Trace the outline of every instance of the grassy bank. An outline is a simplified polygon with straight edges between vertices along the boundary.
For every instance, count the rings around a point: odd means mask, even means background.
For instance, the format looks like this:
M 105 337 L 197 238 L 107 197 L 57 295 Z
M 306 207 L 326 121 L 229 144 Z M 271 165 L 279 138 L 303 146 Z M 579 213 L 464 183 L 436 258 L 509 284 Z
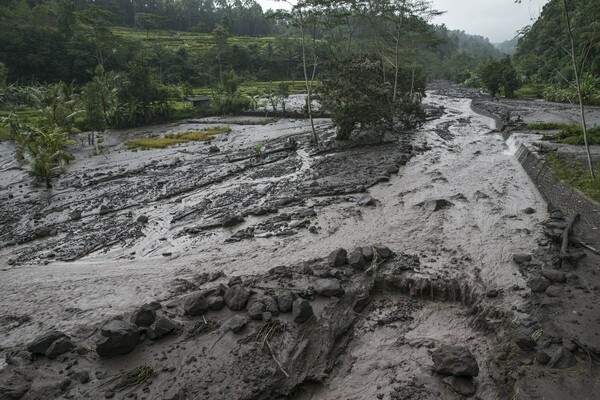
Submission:
M 557 177 L 572 186 L 578 189 L 596 201 L 600 203 L 600 168 L 596 164 L 596 179 L 593 180 L 588 170 L 579 164 L 575 164 L 571 165 L 565 162 L 565 160 L 555 154 L 550 154 L 546 156 L 546 161 Z
M 548 140 L 566 144 L 579 145 L 584 145 L 584 141 L 583 130 L 580 126 L 576 125 L 553 123 L 537 123 L 533 124 L 529 124 L 528 128 L 535 131 L 558 131 L 557 133 L 547 134 L 543 135 L 542 140 Z M 596 144 L 600 144 L 600 127 L 596 126 L 588 128 L 588 132 L 589 144 L 593 145 Z

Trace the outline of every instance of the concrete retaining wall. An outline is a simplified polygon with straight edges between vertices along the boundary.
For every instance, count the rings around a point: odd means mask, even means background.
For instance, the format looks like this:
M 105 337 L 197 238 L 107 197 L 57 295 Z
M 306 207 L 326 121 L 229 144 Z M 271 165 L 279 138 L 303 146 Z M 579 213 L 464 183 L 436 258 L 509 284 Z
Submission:
M 517 152 L 516 156 L 519 161 L 542 195 L 547 202 L 553 206 L 559 208 L 566 215 L 580 214 L 581 220 L 594 230 L 597 230 L 597 235 L 593 238 L 595 246 L 600 246 L 600 205 L 576 189 L 556 178 L 550 168 L 543 159 L 532 152 L 527 146 L 522 144 Z

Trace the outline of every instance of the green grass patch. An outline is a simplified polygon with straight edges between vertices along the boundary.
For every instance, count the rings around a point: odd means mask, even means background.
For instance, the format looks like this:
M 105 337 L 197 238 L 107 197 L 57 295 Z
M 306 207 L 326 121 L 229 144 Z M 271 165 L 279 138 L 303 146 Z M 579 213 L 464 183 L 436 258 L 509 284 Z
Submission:
M 275 81 L 269 82 L 263 81 L 261 82 L 245 82 L 240 84 L 239 88 L 240 92 L 246 95 L 257 95 L 262 94 L 268 91 L 277 91 L 278 87 L 281 82 L 284 82 L 288 84 L 290 95 L 298 94 L 302 94 L 306 92 L 305 81 Z M 213 89 L 210 87 L 201 87 L 199 88 L 194 88 L 193 91 L 194 95 L 199 96 L 213 96 Z
M 231 132 L 231 128 L 228 126 L 217 126 L 219 127 L 210 128 L 200 131 L 180 132 L 176 133 L 172 132 L 164 134 L 164 137 L 134 139 L 126 141 L 126 145 L 130 150 L 145 149 L 164 149 L 174 145 L 196 141 L 208 141 L 214 139 L 215 136 L 221 134 Z
M 544 96 L 545 85 L 541 84 L 530 84 L 526 85 L 515 91 L 515 97 L 519 99 L 532 100 L 538 99 L 542 99 Z
M 544 135 L 541 140 L 549 140 L 556 141 L 560 143 L 575 145 L 584 145 L 583 129 L 579 125 L 558 124 L 551 123 L 547 124 L 533 124 L 529 125 L 529 129 L 546 130 L 559 130 L 558 134 Z M 597 126 L 592 128 L 588 128 L 588 136 L 590 145 L 600 144 L 600 127 Z M 533 128 L 532 126 L 538 126 Z
M 557 177 L 572 186 L 578 189 L 596 201 L 600 202 L 600 168 L 596 167 L 596 180 L 592 179 L 588 169 L 578 164 L 570 165 L 564 162 L 560 157 L 555 154 L 550 154 L 545 157 L 547 162 Z
M 556 123 L 531 123 L 533 124 L 528 124 L 528 128 L 531 130 L 541 130 L 543 131 L 548 130 L 559 130 L 573 126 L 573 125 L 568 124 Z

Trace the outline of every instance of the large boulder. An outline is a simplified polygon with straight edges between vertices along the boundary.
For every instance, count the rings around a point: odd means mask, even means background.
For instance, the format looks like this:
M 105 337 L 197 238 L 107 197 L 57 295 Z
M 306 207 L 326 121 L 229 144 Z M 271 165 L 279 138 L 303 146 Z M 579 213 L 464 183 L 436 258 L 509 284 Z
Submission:
M 206 299 L 208 303 L 208 305 L 210 310 L 217 311 L 221 310 L 225 305 L 224 298 L 221 296 L 210 296 Z
M 443 345 L 432 353 L 432 359 L 434 363 L 433 371 L 443 375 L 470 377 L 477 376 L 479 372 L 478 364 L 474 356 L 467 347 Z
M 153 306 L 149 304 L 144 304 L 134 312 L 129 321 L 140 327 L 148 327 L 153 324 L 156 319 L 156 313 Z
M 319 295 L 331 297 L 332 296 L 337 296 L 345 293 L 343 289 L 339 280 L 334 278 L 328 279 L 320 279 L 316 281 L 314 285 L 315 291 Z
M 157 318 L 155 322 L 148 328 L 147 333 L 148 338 L 152 340 L 156 340 L 165 336 L 179 329 L 179 325 L 164 315 Z
M 53 342 L 45 353 L 46 357 L 50 359 L 54 359 L 59 356 L 68 352 L 72 351 L 76 347 L 69 338 L 65 336 L 60 338 Z
M 277 302 L 275 298 L 271 296 L 266 296 L 262 299 L 264 306 L 265 312 L 269 312 L 273 316 L 278 316 L 279 314 L 279 310 Z
M 336 267 L 341 266 L 347 264 L 347 252 L 346 250 L 342 248 L 338 248 L 330 253 L 328 257 L 328 263 L 330 267 Z
M 531 279 L 528 283 L 528 284 L 532 292 L 539 293 L 543 293 L 547 289 L 550 284 L 550 282 L 544 278 L 540 277 L 538 277 Z
M 388 247 L 384 245 L 378 244 L 379 245 L 374 245 L 373 248 L 378 253 L 380 257 L 384 259 L 391 258 L 394 254 Z
M 111 357 L 128 353 L 134 350 L 139 342 L 139 332 L 137 326 L 129 322 L 118 320 L 112 320 L 103 326 L 100 339 L 96 342 L 96 352 L 102 357 Z
M 31 342 L 26 345 L 27 350 L 33 354 L 45 354 L 48 349 L 52 344 L 54 342 L 59 339 L 68 336 L 60 331 L 52 330 L 54 331 L 49 331 L 37 337 Z
M 356 247 L 348 256 L 348 262 L 353 268 L 361 270 L 364 270 L 368 263 L 363 254 L 363 248 L 359 247 Z
M 200 316 L 206 313 L 209 309 L 209 304 L 207 300 L 202 293 L 195 293 L 187 298 L 183 306 L 184 315 L 192 317 Z
M 229 309 L 233 311 L 240 311 L 245 308 L 249 298 L 251 294 L 251 290 L 241 285 L 237 285 L 227 288 L 224 296 L 225 302 Z
M 314 315 L 312 307 L 308 301 L 301 298 L 299 298 L 294 301 L 293 306 L 293 313 L 294 321 L 298 323 L 303 323 L 310 319 Z
M 261 320 L 263 312 L 265 311 L 264 304 L 261 299 L 251 299 L 248 303 L 247 305 L 248 315 L 251 319 L 256 320 Z
M 276 299 L 279 311 L 282 313 L 287 313 L 292 311 L 294 301 L 296 300 L 296 295 L 292 292 L 286 292 L 276 296 Z

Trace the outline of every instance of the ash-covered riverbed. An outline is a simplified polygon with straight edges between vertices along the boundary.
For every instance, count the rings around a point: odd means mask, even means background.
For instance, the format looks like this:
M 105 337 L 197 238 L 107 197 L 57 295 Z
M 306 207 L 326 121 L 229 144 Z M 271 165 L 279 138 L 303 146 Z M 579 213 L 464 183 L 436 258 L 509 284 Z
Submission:
M 489 358 L 505 323 L 528 317 L 522 311 L 524 281 L 511 257 L 538 247 L 539 224 L 546 216 L 544 201 L 493 128 L 493 120 L 471 111 L 469 99 L 448 97 L 430 92 L 425 102 L 433 117 L 420 131 L 356 148 L 310 146 L 308 121 L 283 120 L 265 125 L 236 124 L 240 119 L 207 121 L 116 134 L 108 140 L 104 153 L 93 157 L 86 147 L 51 191 L 32 186 L 26 173 L 11 162 L 11 147 L 2 143 L 0 260 L 1 349 L 5 352 L 50 329 L 62 330 L 91 351 L 99 328 L 108 319 L 129 314 L 143 303 L 161 302 L 164 314 L 185 326 L 200 322 L 218 325 L 237 312 L 225 310 L 190 319 L 176 312 L 180 296 L 228 281 L 231 276 L 243 276 L 247 285 L 262 295 L 278 294 L 285 289 L 302 293 L 318 279 L 338 279 L 346 291 L 339 299 L 317 296 L 313 302 L 316 326 L 307 325 L 313 336 L 298 332 L 297 323 L 282 316 L 287 334 L 270 352 L 256 353 L 251 344 L 220 328 L 199 337 L 182 335 L 139 346 L 133 353 L 106 361 L 89 352 L 75 369 L 91 371 L 91 383 L 64 385 L 60 371 L 66 361 L 21 367 L 34 379 L 26 398 L 40 398 L 52 388 L 53 397 L 78 398 L 103 396 L 109 390 L 105 378 L 117 371 L 148 362 L 159 375 L 133 392 L 137 398 L 214 398 L 268 398 L 286 394 L 308 399 L 416 399 L 451 398 L 453 392 L 432 373 L 431 350 L 447 344 L 470 347 L 479 364 L 476 392 L 481 399 L 497 399 L 496 371 Z M 194 130 L 208 123 L 233 128 L 209 144 L 193 143 L 162 150 L 131 152 L 122 146 L 123 138 L 160 132 Z M 373 279 L 347 266 L 328 267 L 323 260 L 333 249 L 372 245 L 382 242 L 396 254 Z M 318 330 L 332 345 L 309 350 L 302 364 L 294 355 L 298 343 L 318 339 Z M 362 289 L 371 303 L 359 312 L 345 304 L 357 299 Z M 328 120 L 318 120 L 317 127 L 329 143 L 333 133 Z M 254 322 L 246 328 L 249 335 L 262 326 Z M 43 369 L 43 378 L 33 370 Z M 538 212 L 524 213 L 528 207 Z

